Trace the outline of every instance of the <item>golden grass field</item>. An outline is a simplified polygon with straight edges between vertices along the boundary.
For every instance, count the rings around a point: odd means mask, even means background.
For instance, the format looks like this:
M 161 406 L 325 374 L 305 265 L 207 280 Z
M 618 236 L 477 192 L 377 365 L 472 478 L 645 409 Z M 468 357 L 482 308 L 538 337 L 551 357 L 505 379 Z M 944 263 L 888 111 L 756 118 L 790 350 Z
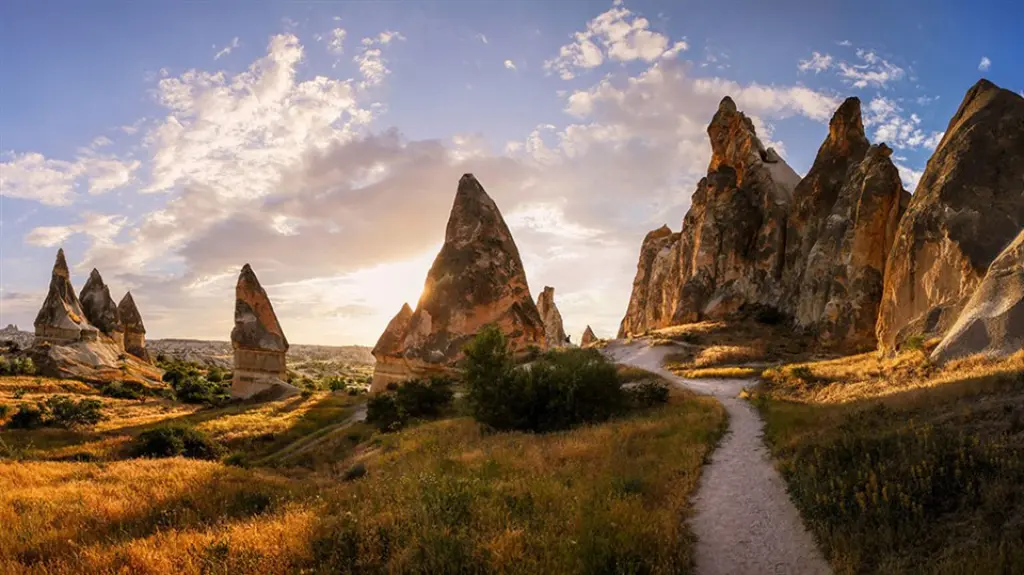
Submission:
M 975 357 L 937 366 L 927 360 L 933 341 L 920 350 L 905 351 L 892 358 L 870 353 L 837 359 L 788 365 L 764 371 L 764 384 L 752 395 L 766 421 L 766 437 L 794 500 L 837 573 L 921 574 L 1024 573 L 1024 351 L 1001 361 Z
M 686 522 L 702 465 L 725 428 L 725 413 L 716 401 L 676 390 L 668 405 L 599 425 L 551 434 L 486 433 L 467 416 L 426 422 L 393 434 L 378 434 L 364 424 L 344 425 L 366 398 L 322 392 L 265 404 L 202 409 L 155 399 L 143 401 L 102 398 L 109 419 L 90 431 L 0 431 L 0 572 L 5 573 L 520 573 L 614 572 L 645 573 L 690 573 L 694 540 Z M 139 432 L 167 420 L 191 424 L 227 447 L 235 464 L 184 459 L 127 459 L 127 446 Z M 0 403 L 12 405 L 56 393 L 95 394 L 80 383 L 32 378 L 0 378 Z

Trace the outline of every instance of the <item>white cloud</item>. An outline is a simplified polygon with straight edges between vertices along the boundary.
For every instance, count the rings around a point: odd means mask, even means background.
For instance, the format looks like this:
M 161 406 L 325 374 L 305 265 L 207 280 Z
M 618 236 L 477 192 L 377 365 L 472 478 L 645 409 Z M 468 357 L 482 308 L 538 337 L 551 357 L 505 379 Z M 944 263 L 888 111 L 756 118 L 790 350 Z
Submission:
M 864 119 L 865 126 L 875 128 L 872 140 L 879 142 L 884 142 L 898 149 L 913 149 L 922 148 L 934 150 L 943 136 L 943 132 L 921 130 L 921 118 L 912 112 L 908 117 L 901 106 L 896 101 L 881 96 L 874 98 L 867 104 Z
M 479 33 L 475 37 L 480 40 L 483 44 L 489 44 L 488 39 L 485 34 Z
M 387 61 L 384 57 L 381 48 L 373 46 L 387 45 L 396 40 L 404 42 L 405 38 L 400 32 L 386 31 L 375 37 L 366 37 L 361 40 L 361 52 L 352 59 L 358 66 L 363 79 L 359 86 L 364 89 L 380 85 L 391 72 L 387 65 Z
M 621 62 L 639 61 L 652 62 L 662 57 L 672 58 L 689 47 L 685 41 L 678 41 L 670 47 L 669 37 L 649 29 L 650 22 L 645 18 L 635 15 L 617 1 L 612 8 L 588 22 L 585 31 L 574 33 L 572 42 L 561 47 L 558 56 L 544 63 L 544 67 L 548 72 L 558 73 L 562 79 L 573 79 L 579 69 L 588 69 L 600 66 L 606 58 Z
M 138 160 L 121 160 L 114 156 L 99 156 L 90 150 L 80 150 L 80 156 L 75 161 L 69 161 L 47 158 L 40 153 L 4 154 L 9 159 L 0 163 L 0 194 L 8 197 L 32 200 L 52 206 L 72 204 L 79 189 L 85 184 L 89 194 L 101 194 L 118 188 L 130 182 L 140 165 Z
M 234 37 L 230 43 L 222 49 L 215 54 L 214 60 L 219 60 L 221 57 L 229 55 L 235 48 L 239 47 L 240 43 L 239 37 Z
M 504 63 L 504 67 L 507 69 L 512 70 L 517 70 L 516 66 L 512 60 L 505 59 Z
M 915 170 L 899 162 L 894 162 L 905 188 L 909 191 L 913 193 L 917 186 L 924 172 Z
M 407 39 L 399 32 L 395 31 L 389 31 L 382 32 L 378 35 L 377 39 L 380 44 L 389 44 L 392 40 L 403 41 Z
M 802 72 L 812 71 L 816 74 L 827 70 L 831 67 L 833 60 L 833 56 L 826 54 L 822 54 L 816 51 L 815 51 L 809 59 L 799 61 L 798 66 L 798 70 Z
M 861 63 L 853 64 L 845 62 L 838 62 L 839 74 L 847 83 L 856 88 L 864 88 L 871 87 L 884 88 L 890 82 L 901 80 L 905 75 L 905 71 L 900 67 L 879 56 L 875 52 L 858 49 L 856 53 Z
M 992 62 L 988 57 L 982 57 L 979 63 L 978 68 L 979 71 L 986 71 L 990 69 Z
M 328 49 L 332 54 L 340 55 L 344 53 L 344 41 L 347 35 L 347 31 L 342 28 L 333 28 L 330 33 L 328 43 Z
M 65 226 L 47 226 L 34 228 L 24 238 L 25 243 L 36 246 L 47 247 L 55 247 L 59 246 L 74 234 L 84 234 L 93 239 L 95 243 L 110 245 L 123 228 L 126 222 L 126 217 L 114 214 L 101 214 L 86 212 L 79 223 Z

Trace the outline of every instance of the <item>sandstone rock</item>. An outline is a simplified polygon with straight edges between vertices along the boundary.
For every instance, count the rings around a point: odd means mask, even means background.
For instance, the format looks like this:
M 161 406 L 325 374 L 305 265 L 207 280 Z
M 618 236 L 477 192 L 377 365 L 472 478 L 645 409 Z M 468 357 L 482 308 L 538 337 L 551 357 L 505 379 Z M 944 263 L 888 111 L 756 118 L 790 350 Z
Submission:
M 643 333 L 648 330 L 664 327 L 670 324 L 675 312 L 680 288 L 679 258 L 680 234 L 672 232 L 668 226 L 664 226 L 648 233 L 642 244 L 628 309 L 620 325 L 618 337 L 622 338 Z
M 877 326 L 878 342 L 883 349 L 892 349 L 909 336 L 945 333 L 953 324 L 994 260 L 1024 226 L 1024 98 L 1011 91 L 1002 89 L 984 79 L 969 90 L 929 162 L 897 230 L 891 256 L 886 263 L 884 288 Z
M 800 178 L 773 150 L 765 149 L 757 137 L 752 122 L 735 108 L 735 104 L 727 97 L 722 102 L 708 129 L 713 153 L 707 176 L 700 181 L 691 201 L 691 207 L 684 219 L 679 249 L 681 282 L 672 323 L 685 323 L 728 315 L 744 304 L 774 304 L 778 298 L 785 248 L 785 220 L 794 189 Z
M 133 355 L 124 353 L 123 348 L 109 338 L 100 338 L 95 340 L 53 344 L 48 341 L 38 341 L 27 352 L 37 367 L 38 374 L 47 377 L 67 379 L 75 379 L 94 384 L 103 384 L 118 381 L 130 381 L 159 386 L 166 386 L 161 380 L 163 371 Z
M 80 294 L 79 299 L 85 316 L 90 324 L 97 328 L 101 333 L 110 338 L 123 350 L 125 343 L 124 338 L 125 332 L 117 306 L 110 295 L 109 289 L 104 282 L 98 270 L 94 268 Z
M 537 308 L 544 325 L 545 335 L 545 340 L 548 347 L 562 347 L 568 345 L 568 341 L 564 328 L 561 315 L 554 301 L 554 288 L 549 286 L 545 286 L 537 301 Z
M 146 342 L 145 338 L 146 330 L 140 313 L 129 290 L 118 304 L 118 314 L 124 329 L 124 349 L 131 354 L 146 361 L 151 361 L 150 356 L 146 348 Z
M 297 389 L 284 381 L 286 376 L 286 356 L 289 346 L 267 294 L 260 284 L 250 265 L 245 263 L 240 273 L 236 286 L 235 324 L 230 336 L 234 353 L 234 370 L 231 393 L 233 397 L 247 399 L 259 394 L 265 396 L 270 394 L 280 397 L 297 393 Z
M 371 352 L 375 358 L 393 358 L 402 356 L 404 343 L 414 311 L 407 303 L 403 303 L 402 308 L 390 321 Z M 408 377 L 407 369 L 403 361 L 382 361 L 378 360 L 375 366 L 374 377 L 369 391 L 376 393 L 385 390 L 388 383 L 399 382 Z
M 1006 356 L 1024 349 L 1024 231 L 1021 231 L 1013 242 L 994 260 L 980 284 L 969 300 L 955 323 L 932 354 L 932 360 L 941 361 L 982 353 L 995 357 Z
M 34 323 L 36 339 L 57 344 L 69 343 L 81 340 L 92 341 L 97 338 L 98 330 L 88 323 L 70 280 L 70 274 L 63 250 L 59 248 L 51 277 L 48 293 Z
M 378 392 L 390 383 L 433 374 L 451 373 L 463 355 L 463 347 L 484 325 L 495 324 L 502 330 L 514 352 L 523 353 L 532 347 L 545 348 L 544 325 L 530 294 L 518 250 L 497 206 L 472 174 L 465 174 L 460 181 L 446 230 L 445 241 L 427 276 L 422 295 L 404 330 L 392 330 L 398 344 L 383 346 L 373 353 L 377 361 L 372 389 Z
M 581 347 L 588 347 L 593 345 L 599 341 L 589 325 L 588 325 L 585 330 L 582 336 L 581 341 Z

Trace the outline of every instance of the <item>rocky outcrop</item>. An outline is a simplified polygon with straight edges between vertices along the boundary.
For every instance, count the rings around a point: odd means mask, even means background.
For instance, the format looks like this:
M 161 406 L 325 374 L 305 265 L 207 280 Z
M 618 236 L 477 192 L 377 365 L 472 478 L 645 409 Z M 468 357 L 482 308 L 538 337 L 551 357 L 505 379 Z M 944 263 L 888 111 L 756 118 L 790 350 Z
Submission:
M 139 310 L 129 290 L 118 304 L 118 314 L 124 329 L 124 349 L 129 353 L 143 360 L 150 361 L 150 356 L 146 348 L 146 330 Z
M 414 312 L 407 302 L 402 307 L 396 315 L 392 318 L 379 338 L 372 351 L 373 357 L 378 358 L 375 367 L 374 377 L 372 381 L 370 391 L 375 392 L 384 391 L 389 383 L 397 383 L 408 378 L 408 369 L 403 361 L 387 360 L 383 358 L 402 358 L 405 335 L 406 337 Z
M 386 388 L 389 383 L 398 383 L 411 378 L 451 372 L 463 355 L 463 347 L 485 325 L 494 324 L 501 328 L 513 352 L 522 353 L 533 347 L 545 348 L 544 325 L 530 294 L 520 256 L 511 234 L 497 206 L 472 174 L 465 174 L 460 180 L 446 230 L 444 244 L 429 270 L 421 297 L 404 330 L 393 329 L 394 343 L 375 351 L 376 364 L 372 390 L 378 391 Z
M 618 337 L 623 338 L 633 334 L 641 334 L 648 330 L 669 325 L 675 312 L 680 288 L 679 258 L 680 234 L 672 232 L 668 226 L 663 226 L 646 234 L 641 246 L 640 255 L 628 308 L 619 328 Z
M 1013 242 L 993 261 L 980 285 L 974 292 L 955 323 L 932 354 L 932 359 L 939 362 L 980 353 L 995 357 L 1006 356 L 1024 349 L 1024 231 L 1021 231 Z
M 88 322 L 122 349 L 125 347 L 124 334 L 124 329 L 117 306 L 112 298 L 108 287 L 104 282 L 98 270 L 94 268 L 89 277 L 79 296 L 79 300 Z
M 691 199 L 691 206 L 684 219 L 681 234 L 673 234 L 666 226 L 652 232 L 644 240 L 630 304 L 619 330 L 620 338 L 675 324 L 727 316 L 745 304 L 775 304 L 779 297 L 785 251 L 786 217 L 799 177 L 773 149 L 764 147 L 758 138 L 752 121 L 736 109 L 735 102 L 725 97 L 707 130 L 712 148 L 712 155 L 707 176 L 700 181 Z
M 969 90 L 928 163 L 907 210 L 897 229 L 891 256 L 886 263 L 884 287 L 877 326 L 879 346 L 891 350 L 911 335 L 941 335 L 954 324 L 994 260 L 1024 227 L 1024 99 L 983 79 Z
M 581 338 L 581 347 L 589 347 L 593 345 L 599 341 L 589 325 L 587 325 L 585 330 Z
M 859 99 L 849 97 L 832 117 L 828 135 L 807 175 L 794 190 L 793 211 L 788 220 L 783 289 L 778 308 L 793 317 L 797 325 L 813 330 L 825 346 L 851 351 L 864 351 L 875 347 L 875 326 L 882 294 L 883 274 L 898 223 L 909 202 L 910 194 L 903 189 L 898 171 L 890 159 L 891 150 L 883 144 L 870 146 L 864 134 Z
M 60 344 L 64 344 L 79 341 L 95 341 L 99 331 L 89 324 L 70 280 L 70 273 L 62 247 L 58 251 L 52 273 L 48 292 L 43 304 L 34 322 L 35 333 L 37 340 Z
M 236 285 L 235 324 L 230 336 L 234 353 L 234 369 L 231 392 L 233 397 L 247 399 L 256 395 L 280 397 L 297 393 L 297 389 L 284 381 L 286 377 L 286 355 L 289 345 L 266 292 L 262 287 L 249 264 L 244 264 Z
M 554 288 L 549 286 L 545 286 L 537 301 L 537 309 L 543 323 L 545 332 L 545 340 L 548 347 L 562 347 L 568 345 L 568 339 L 565 333 L 561 315 L 554 301 Z

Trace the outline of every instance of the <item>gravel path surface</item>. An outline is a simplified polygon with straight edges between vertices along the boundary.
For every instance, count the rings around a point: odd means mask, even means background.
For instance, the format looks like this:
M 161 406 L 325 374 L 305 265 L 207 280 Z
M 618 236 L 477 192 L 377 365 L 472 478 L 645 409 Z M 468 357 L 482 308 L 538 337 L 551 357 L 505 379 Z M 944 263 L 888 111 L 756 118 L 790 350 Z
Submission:
M 698 575 L 795 574 L 830 574 L 830 569 L 801 520 L 786 491 L 784 482 L 774 467 L 762 439 L 763 423 L 755 409 L 737 395 L 751 380 L 687 380 L 676 376 L 662 367 L 663 356 L 673 351 L 671 346 L 648 347 L 644 342 L 623 343 L 613 342 L 604 351 L 616 361 L 657 373 L 674 382 L 700 393 L 712 395 L 721 401 L 729 415 L 729 430 L 703 472 L 695 499 L 695 514 L 691 525 L 697 537 L 696 562 Z

